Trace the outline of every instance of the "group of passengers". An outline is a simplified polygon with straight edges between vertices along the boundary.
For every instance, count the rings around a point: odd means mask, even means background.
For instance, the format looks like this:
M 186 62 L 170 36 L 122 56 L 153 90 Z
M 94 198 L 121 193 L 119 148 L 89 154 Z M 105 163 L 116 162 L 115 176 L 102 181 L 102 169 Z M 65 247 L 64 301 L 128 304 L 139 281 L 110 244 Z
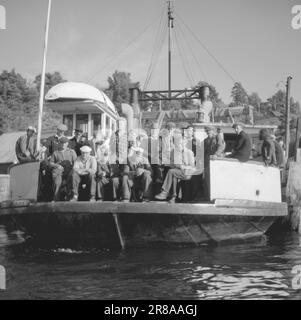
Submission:
M 252 142 L 241 124 L 234 124 L 233 128 L 237 134 L 236 143 L 232 151 L 225 153 L 226 145 L 222 129 L 208 126 L 204 128 L 207 136 L 204 141 L 203 156 L 201 150 L 201 142 L 197 137 L 193 126 L 188 126 L 182 129 L 177 129 L 174 123 L 168 123 L 165 129 L 160 130 L 154 126 L 149 137 L 145 134 L 123 133 L 119 131 L 111 135 L 96 134 L 92 139 L 88 141 L 88 135 L 79 129 L 75 129 L 74 136 L 70 139 L 64 135 L 69 129 L 63 124 L 58 126 L 56 134 L 43 141 L 39 152 L 35 152 L 34 136 L 37 130 L 33 127 L 28 127 L 27 134 L 19 138 L 16 144 L 16 154 L 19 162 L 23 163 L 40 160 L 40 191 L 45 194 L 50 195 L 53 201 L 69 200 L 74 202 L 80 200 L 81 194 L 86 193 L 86 200 L 101 202 L 105 200 L 127 202 L 131 201 L 144 202 L 155 200 L 175 202 L 180 197 L 181 189 L 188 185 L 191 200 L 195 200 L 197 192 L 202 188 L 204 198 L 209 199 L 210 176 L 209 172 L 210 160 L 225 157 L 234 158 L 242 162 L 249 161 L 252 150 Z M 263 160 L 266 165 L 282 166 L 283 160 L 283 155 L 281 147 L 270 134 L 268 130 L 262 129 L 259 138 L 263 140 L 262 149 Z

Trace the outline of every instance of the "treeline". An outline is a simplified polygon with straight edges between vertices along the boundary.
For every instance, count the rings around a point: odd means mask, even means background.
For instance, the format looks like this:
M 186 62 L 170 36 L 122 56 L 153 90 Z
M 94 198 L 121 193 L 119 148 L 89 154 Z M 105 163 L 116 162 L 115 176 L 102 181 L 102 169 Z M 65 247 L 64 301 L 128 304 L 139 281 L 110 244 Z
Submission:
M 29 81 L 14 70 L 10 71 L 3 71 L 0 75 L 0 131 L 5 132 L 10 131 L 23 130 L 29 125 L 37 125 L 38 113 L 38 106 L 41 75 L 36 76 L 34 81 Z M 241 83 L 235 83 L 231 92 L 232 102 L 227 106 L 221 99 L 217 90 L 214 85 L 201 81 L 195 86 L 210 85 L 210 96 L 215 108 L 223 108 L 237 106 L 252 105 L 254 108 L 254 117 L 255 121 L 263 121 L 270 123 L 281 125 L 284 121 L 285 117 L 285 105 L 286 95 L 284 90 L 279 90 L 266 101 L 262 101 L 258 93 L 252 93 L 248 94 Z M 121 107 L 121 103 L 129 103 L 130 97 L 129 89 L 132 87 L 140 87 L 139 82 L 132 82 L 130 73 L 119 71 L 115 71 L 108 79 L 107 87 L 97 87 L 106 93 L 111 99 L 120 113 Z M 198 107 L 191 100 L 183 101 L 163 102 L 160 106 L 162 110 L 192 109 Z M 46 108 L 45 106 L 43 118 L 43 128 L 47 130 L 56 126 L 60 119 L 59 115 Z M 59 83 L 66 81 L 59 72 L 46 73 L 45 94 L 53 86 Z M 300 103 L 291 98 L 291 106 L 292 118 L 297 117 L 300 113 Z M 154 103 L 151 109 L 159 108 L 159 105 Z M 141 108 L 148 108 L 149 104 L 144 104 Z

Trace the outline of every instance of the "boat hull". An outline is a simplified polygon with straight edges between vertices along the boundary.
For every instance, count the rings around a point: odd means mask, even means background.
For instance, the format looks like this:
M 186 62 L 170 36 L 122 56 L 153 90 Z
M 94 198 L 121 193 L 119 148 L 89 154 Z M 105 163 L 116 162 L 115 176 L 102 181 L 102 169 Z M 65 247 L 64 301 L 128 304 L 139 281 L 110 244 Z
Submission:
M 123 248 L 161 246 L 196 246 L 213 243 L 218 243 L 230 241 L 243 241 L 262 237 L 277 219 L 286 215 L 287 211 L 284 204 L 253 204 L 247 203 L 239 204 L 232 202 L 209 204 L 183 204 L 151 203 L 114 203 L 110 202 L 98 203 L 81 202 L 75 203 L 63 203 L 40 203 L 22 207 L 0 208 L 0 224 L 6 225 L 8 231 L 21 230 L 32 237 L 37 243 L 51 246 L 72 247 Z

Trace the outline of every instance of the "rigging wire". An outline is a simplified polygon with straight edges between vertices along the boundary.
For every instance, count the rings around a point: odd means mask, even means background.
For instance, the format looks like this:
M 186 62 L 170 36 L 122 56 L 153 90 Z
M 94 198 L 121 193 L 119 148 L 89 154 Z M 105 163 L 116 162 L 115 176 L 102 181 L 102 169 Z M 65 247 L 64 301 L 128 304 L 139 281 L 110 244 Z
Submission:
M 158 28 L 156 35 L 155 41 L 153 47 L 151 59 L 150 63 L 147 70 L 146 77 L 143 87 L 144 92 L 148 81 L 153 65 L 157 51 L 157 47 L 160 45 L 161 41 L 162 33 L 164 29 L 163 21 L 165 10 L 165 5 L 161 13 L 161 16 Z
M 100 73 L 104 70 L 110 65 L 118 58 L 134 43 L 143 35 L 148 31 L 148 29 L 154 25 L 160 17 L 159 15 L 156 19 L 155 19 L 142 30 L 142 32 L 137 35 L 126 45 L 120 49 L 117 53 L 110 57 L 102 67 L 87 81 L 90 82 Z
M 189 49 L 194 60 L 196 64 L 199 68 L 200 73 L 203 78 L 207 83 L 208 81 L 208 79 L 201 65 L 201 64 L 197 58 L 191 45 L 187 38 L 183 29 L 180 22 L 179 24 L 178 22 L 178 28 L 186 44 Z
M 146 90 L 149 85 L 150 85 L 154 71 L 160 56 L 162 50 L 164 45 L 165 40 L 167 33 L 168 28 L 167 25 L 165 25 L 162 34 L 162 38 L 161 36 L 159 47 L 157 51 L 157 55 L 155 57 L 152 68 L 149 74 L 149 76 L 144 86 L 145 90 Z
M 188 61 L 186 66 L 185 54 L 184 50 L 181 48 L 178 37 L 176 29 L 174 32 L 176 43 L 180 56 L 183 68 L 189 82 L 191 87 L 193 86 L 193 83 L 195 83 L 192 72 L 191 71 Z
M 196 35 L 192 30 L 179 15 L 179 14 L 175 12 L 175 14 L 180 20 L 187 29 L 197 41 L 208 54 L 217 64 L 224 72 L 234 83 L 237 82 L 233 76 L 228 72 L 219 60 L 215 57 L 213 53 L 211 53 L 209 49 L 204 44 Z

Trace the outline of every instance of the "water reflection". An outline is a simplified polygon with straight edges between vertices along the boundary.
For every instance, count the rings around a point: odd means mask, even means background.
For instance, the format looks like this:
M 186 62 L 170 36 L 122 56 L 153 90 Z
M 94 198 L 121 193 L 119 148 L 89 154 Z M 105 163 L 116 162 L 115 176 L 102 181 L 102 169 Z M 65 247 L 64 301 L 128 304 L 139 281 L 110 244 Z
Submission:
M 199 248 L 173 249 L 149 249 L 120 252 L 84 250 L 75 251 L 67 248 L 61 248 L 53 250 L 45 250 L 29 247 L 22 239 L 22 234 L 7 235 L 2 229 L 0 233 L 0 263 L 6 267 L 8 275 L 7 291 L 0 294 L 0 298 L 17 299 L 194 299 L 297 299 L 301 298 L 301 292 L 292 290 L 291 285 L 292 276 L 291 270 L 294 265 L 301 264 L 300 238 L 295 234 L 288 233 L 274 237 L 265 244 L 261 243 Z

